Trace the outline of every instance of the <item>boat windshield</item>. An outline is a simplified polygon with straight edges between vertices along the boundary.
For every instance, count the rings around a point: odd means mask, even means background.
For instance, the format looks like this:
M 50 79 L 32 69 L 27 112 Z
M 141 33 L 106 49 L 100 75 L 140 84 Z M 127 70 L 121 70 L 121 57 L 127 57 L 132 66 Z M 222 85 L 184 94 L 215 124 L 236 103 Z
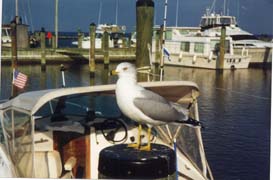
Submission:
M 232 21 L 230 17 L 221 17 L 220 19 L 220 23 L 224 25 L 230 25 Z
M 27 174 L 27 175 L 21 170 L 27 167 L 32 170 L 32 158 L 33 140 L 31 130 L 31 119 L 29 115 L 25 113 L 11 109 L 7 109 L 3 114 L 3 131 L 6 133 L 7 141 L 6 143 L 8 147 L 8 152 L 17 170 L 19 177 L 28 177 L 28 178 L 32 177 L 32 174 Z
M 35 129 L 40 131 L 47 130 L 55 125 L 60 126 L 60 123 L 64 124 L 69 125 L 73 124 L 73 131 L 78 132 L 83 132 L 84 126 L 94 121 L 95 118 L 122 118 L 126 123 L 128 127 L 135 125 L 135 122 L 131 120 L 124 117 L 118 107 L 116 101 L 115 96 L 107 94 L 97 93 L 91 93 L 87 94 L 67 96 L 64 96 L 53 100 L 44 105 L 35 115 L 36 116 L 35 125 Z M 199 128 L 194 128 L 186 126 L 183 126 L 180 134 L 177 139 L 177 146 L 180 150 L 195 166 L 198 170 L 202 173 L 206 166 L 202 165 L 202 157 L 200 149 L 201 143 L 198 137 Z M 171 131 L 175 132 L 178 126 L 170 126 Z M 74 126 L 76 121 L 78 126 Z M 164 139 L 160 134 L 158 130 L 159 135 Z

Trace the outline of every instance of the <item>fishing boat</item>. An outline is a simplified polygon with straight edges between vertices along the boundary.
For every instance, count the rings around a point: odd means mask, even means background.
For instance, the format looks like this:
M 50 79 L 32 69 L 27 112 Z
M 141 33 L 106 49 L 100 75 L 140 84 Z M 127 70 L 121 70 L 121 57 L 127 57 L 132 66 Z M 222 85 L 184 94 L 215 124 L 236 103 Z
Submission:
M 108 170 L 102 168 L 100 154 L 105 148 L 112 147 L 122 144 L 134 143 L 137 137 L 138 130 L 137 125 L 134 121 L 124 117 L 117 106 L 115 96 L 115 85 L 100 85 L 98 86 L 65 88 L 26 92 L 4 103 L 0 104 L 0 167 L 0 177 L 45 178 L 88 178 L 95 179 L 102 178 L 103 170 Z M 159 144 L 174 150 L 177 162 L 177 167 L 166 176 L 173 177 L 175 173 L 179 179 L 193 179 L 204 180 L 213 179 L 205 154 L 203 144 L 200 127 L 169 125 L 171 135 L 179 132 L 176 141 L 176 147 L 167 132 L 166 127 L 158 127 L 152 130 L 152 140 L 153 144 Z M 199 120 L 197 97 L 199 96 L 199 88 L 195 83 L 186 81 L 162 81 L 160 82 L 147 82 L 139 83 L 144 87 L 149 89 L 182 106 L 189 107 L 190 115 L 194 119 Z M 144 128 L 143 137 L 143 141 L 147 141 L 147 129 Z

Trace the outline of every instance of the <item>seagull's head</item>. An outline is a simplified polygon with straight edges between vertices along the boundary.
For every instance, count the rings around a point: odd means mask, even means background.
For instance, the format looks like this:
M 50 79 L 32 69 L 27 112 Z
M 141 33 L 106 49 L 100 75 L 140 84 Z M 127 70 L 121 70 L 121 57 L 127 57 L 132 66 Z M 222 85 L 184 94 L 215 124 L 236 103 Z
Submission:
M 118 75 L 119 78 L 124 77 L 128 77 L 136 79 L 136 69 L 134 65 L 130 63 L 126 62 L 122 63 L 120 63 L 116 68 L 116 69 L 111 71 L 111 74 L 114 75 Z

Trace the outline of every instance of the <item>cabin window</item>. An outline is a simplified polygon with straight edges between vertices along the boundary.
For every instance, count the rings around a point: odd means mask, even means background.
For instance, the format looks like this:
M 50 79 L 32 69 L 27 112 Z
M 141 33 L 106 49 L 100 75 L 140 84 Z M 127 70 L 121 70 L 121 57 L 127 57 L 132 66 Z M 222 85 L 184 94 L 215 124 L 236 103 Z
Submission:
M 194 46 L 194 52 L 199 53 L 203 53 L 204 51 L 204 43 L 195 43 Z
M 167 40 L 171 40 L 172 38 L 172 32 L 173 31 L 170 30 L 166 31 L 165 38 Z
M 190 42 L 181 42 L 180 50 L 184 52 L 189 52 L 190 48 Z

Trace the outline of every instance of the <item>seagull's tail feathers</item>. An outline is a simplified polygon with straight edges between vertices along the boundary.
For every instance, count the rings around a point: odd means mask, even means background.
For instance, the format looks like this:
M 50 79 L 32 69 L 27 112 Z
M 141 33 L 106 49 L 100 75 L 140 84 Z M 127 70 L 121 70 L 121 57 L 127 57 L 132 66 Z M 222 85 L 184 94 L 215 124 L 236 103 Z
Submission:
M 193 127 L 199 127 L 204 128 L 203 124 L 201 122 L 190 117 L 186 120 L 180 121 L 182 120 L 179 120 L 174 122 L 182 124 L 187 125 Z

